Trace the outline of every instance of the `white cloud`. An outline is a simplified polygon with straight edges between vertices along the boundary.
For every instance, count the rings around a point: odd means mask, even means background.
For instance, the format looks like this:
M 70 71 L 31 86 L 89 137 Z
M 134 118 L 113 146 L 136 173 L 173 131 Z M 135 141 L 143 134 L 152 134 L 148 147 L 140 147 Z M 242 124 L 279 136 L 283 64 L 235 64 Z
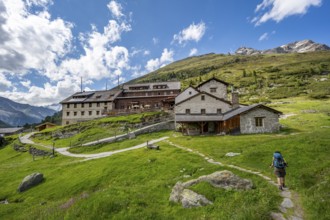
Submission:
M 273 31 L 270 33 L 266 32 L 260 36 L 258 40 L 261 41 L 268 40 L 270 36 L 275 34 L 276 32 L 277 31 Z
M 59 98 L 63 99 L 71 95 L 75 92 L 80 91 L 79 83 L 81 79 L 77 78 L 73 78 L 68 76 L 64 80 L 57 82 L 54 86 L 49 83 L 44 83 L 43 87 L 31 86 L 27 92 L 15 91 L 10 91 L 0 92 L 0 96 L 3 96 L 16 101 L 22 103 L 30 104 L 38 106 L 43 106 L 48 105 L 53 103 L 57 103 L 60 101 Z
M 91 80 L 96 79 L 98 80 L 107 77 L 111 77 L 116 70 L 122 72 L 123 69 L 129 69 L 129 53 L 126 47 L 118 46 L 113 46 L 112 44 L 121 39 L 121 33 L 131 31 L 131 26 L 125 23 L 118 24 L 115 20 L 110 20 L 107 26 L 104 28 L 103 33 L 97 31 L 94 26 L 91 33 L 81 36 L 83 43 L 83 47 L 85 54 L 80 56 L 78 59 L 67 59 L 63 61 L 59 69 L 59 73 L 55 76 L 57 80 L 68 74 L 78 75 Z
M 110 1 L 107 6 L 115 18 L 117 18 L 117 19 L 122 17 L 125 15 L 122 12 L 123 8 L 122 8 L 121 4 L 115 1 Z
M 145 50 L 143 53 L 144 56 L 150 55 L 150 51 L 149 50 Z
M 155 37 L 153 37 L 152 40 L 154 45 L 157 45 L 159 43 L 159 39 Z
M 147 71 L 151 72 L 157 69 L 166 65 L 171 62 L 173 62 L 174 58 L 173 60 L 174 51 L 170 50 L 169 50 L 166 48 L 165 48 L 162 53 L 161 57 L 160 58 L 152 59 L 148 61 L 145 67 Z
M 263 34 L 259 37 L 259 41 L 267 40 L 268 38 L 268 33 L 267 32 Z
M 251 21 L 253 23 L 257 26 L 269 20 L 273 20 L 277 22 L 279 22 L 285 18 L 289 16 L 300 14 L 306 14 L 308 10 L 311 6 L 319 6 L 322 4 L 322 0 L 263 0 L 263 2 L 256 7 L 255 12 L 261 12 L 261 14 L 263 15 L 254 17 Z
M 31 84 L 31 81 L 29 80 L 25 80 L 27 81 L 22 81 L 20 82 L 24 87 L 29 88 L 30 88 Z
M 192 24 L 188 27 L 179 32 L 179 33 L 174 35 L 172 43 L 177 42 L 180 44 L 184 44 L 189 41 L 193 41 L 197 42 L 204 36 L 206 28 L 206 26 L 204 22 L 200 22 L 199 24 Z
M 12 83 L 8 80 L 7 79 L 4 74 L 3 75 L 0 71 L 0 92 L 3 91 L 5 91 L 12 86 Z
M 80 33 L 78 40 L 81 42 L 83 52 L 79 57 L 71 58 L 68 56 L 72 50 L 72 44 L 73 40 L 72 31 L 73 25 L 60 18 L 52 19 L 47 7 L 47 5 L 52 4 L 52 0 L 0 0 L 0 95 L 4 96 L 16 101 L 24 103 L 32 103 L 35 105 L 47 105 L 56 103 L 75 92 L 80 90 L 80 77 L 84 78 L 84 85 L 92 85 L 94 80 L 99 80 L 103 78 L 108 78 L 115 80 L 119 76 L 121 83 L 126 79 L 122 76 L 124 71 L 132 68 L 129 64 L 130 55 L 128 49 L 114 44 L 121 39 L 122 34 L 131 30 L 131 26 L 125 21 L 121 21 L 109 20 L 108 24 L 99 32 L 94 25 L 89 33 Z M 50 81 L 39 87 L 32 84 L 28 77 L 36 74 L 47 77 Z M 6 75 L 17 75 L 21 82 L 15 84 L 6 78 Z M 122 7 L 117 3 L 118 8 L 113 7 L 112 13 L 117 16 L 122 16 Z M 29 11 L 31 6 L 38 6 L 38 12 Z M 21 85 L 28 88 L 29 92 L 24 92 L 20 89 Z M 108 7 L 112 7 L 110 2 Z
M 71 29 L 73 25 L 59 18 L 52 20 L 50 15 L 46 9 L 34 14 L 30 12 L 28 6 L 21 0 L 3 0 L 0 4 L 0 51 L 0 72 L 13 72 L 21 74 L 25 74 L 31 69 L 35 69 L 41 72 L 49 72 L 55 68 L 58 59 L 63 57 L 69 50 L 71 45 L 72 35 Z M 34 0 L 29 3 L 42 5 L 51 1 Z
M 199 51 L 195 48 L 192 48 L 190 51 L 189 56 L 193 56 L 197 54 L 198 52 Z

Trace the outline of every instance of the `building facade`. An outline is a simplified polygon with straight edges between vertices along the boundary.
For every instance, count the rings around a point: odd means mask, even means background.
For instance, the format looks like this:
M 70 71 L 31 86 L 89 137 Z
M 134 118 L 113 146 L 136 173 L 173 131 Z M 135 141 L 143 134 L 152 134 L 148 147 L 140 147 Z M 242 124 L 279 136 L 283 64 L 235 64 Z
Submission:
M 100 91 L 80 92 L 76 93 L 62 101 L 62 125 L 66 125 L 98 118 L 119 113 L 130 113 L 139 111 L 156 110 L 173 109 L 175 104 L 175 98 L 180 92 L 180 82 L 161 82 L 157 83 L 147 83 L 124 85 L 122 89 Z
M 80 92 L 76 93 L 62 101 L 62 125 L 66 125 L 98 118 L 106 115 L 108 111 L 111 111 L 114 107 L 114 103 L 115 97 L 119 95 L 122 92 L 118 90 L 105 90 L 107 91 L 102 91 Z
M 279 116 L 281 112 L 263 105 L 259 104 L 249 106 L 241 105 L 239 104 L 238 95 L 237 93 L 231 93 L 231 101 L 228 100 L 227 95 L 227 88 L 229 84 L 216 78 L 212 78 L 196 87 L 189 87 L 177 96 L 175 100 L 175 122 L 180 125 L 183 133 L 189 135 L 210 134 L 208 133 L 217 134 L 240 133 L 244 134 L 251 133 L 261 133 L 274 132 L 278 131 L 280 127 L 279 120 Z
M 117 96 L 115 102 L 115 109 L 122 110 L 152 109 L 173 109 L 175 104 L 175 98 L 181 91 L 180 82 L 160 82 L 156 83 L 148 83 L 129 85 L 124 85 L 123 88 L 122 93 Z

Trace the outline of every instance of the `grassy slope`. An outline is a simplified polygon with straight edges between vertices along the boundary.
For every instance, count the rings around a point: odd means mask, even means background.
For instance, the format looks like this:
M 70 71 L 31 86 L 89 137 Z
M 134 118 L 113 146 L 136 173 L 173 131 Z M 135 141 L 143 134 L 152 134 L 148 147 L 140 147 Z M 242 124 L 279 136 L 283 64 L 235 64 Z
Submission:
M 165 114 L 161 112 L 148 112 L 140 114 L 134 114 L 126 116 L 112 117 L 103 118 L 84 122 L 79 123 L 67 126 L 61 126 L 48 129 L 41 132 L 34 139 L 35 143 L 40 143 L 51 146 L 54 142 L 56 147 L 61 147 L 78 146 L 84 143 L 94 141 L 113 136 L 122 134 L 128 131 L 124 129 L 128 129 L 130 130 L 134 129 L 134 124 L 140 123 L 142 119 L 147 120 L 153 119 L 158 116 Z M 61 133 L 69 133 L 72 132 L 77 132 L 77 134 L 71 137 L 63 138 L 54 138 L 52 134 Z
M 330 124 L 330 100 L 314 101 L 316 100 L 307 100 L 300 98 L 291 99 L 288 104 L 286 99 L 284 104 L 273 104 L 277 109 L 287 113 L 298 114 L 280 122 L 289 127 L 282 132 L 276 135 L 272 134 L 210 137 L 206 136 L 202 137 L 190 137 L 184 136 L 177 138 L 171 138 L 173 142 L 195 149 L 211 157 L 229 164 L 233 164 L 259 171 L 269 176 L 273 176 L 272 171 L 268 167 L 271 162 L 272 153 L 276 150 L 280 150 L 284 155 L 289 164 L 287 179 L 287 185 L 292 189 L 298 192 L 302 197 L 307 219 L 328 219 L 330 215 L 329 209 L 330 205 L 329 192 L 330 194 L 330 152 L 329 148 L 330 138 L 329 134 Z M 227 157 L 223 156 L 228 152 L 238 152 L 243 155 L 234 157 Z
M 215 204 L 206 208 L 184 209 L 178 204 L 170 203 L 168 199 L 173 185 L 178 181 L 187 181 L 182 175 L 192 175 L 192 179 L 222 169 L 215 165 L 210 164 L 198 156 L 187 153 L 162 143 L 160 151 L 142 149 L 97 160 L 85 162 L 78 162 L 74 159 L 59 156 L 54 159 L 39 158 L 36 162 L 26 153 L 17 153 L 9 146 L 0 150 L 0 162 L 1 166 L 0 179 L 0 199 L 7 199 L 11 203 L 7 205 L 0 205 L 0 216 L 5 219 L 94 219 L 195 219 L 203 217 L 217 219 L 242 219 L 247 218 L 266 219 L 270 211 L 275 209 L 280 200 L 276 189 L 260 178 L 235 171 L 236 174 L 253 180 L 255 188 L 249 192 L 239 191 L 227 191 L 211 188 L 207 185 L 198 185 L 198 190 L 206 194 Z M 46 179 L 42 184 L 23 193 L 19 194 L 16 190 L 20 182 L 26 175 L 36 171 L 44 173 Z M 185 168 L 184 172 L 179 171 Z
M 211 173 L 222 168 L 208 163 L 198 156 L 174 148 L 162 142 L 160 151 L 141 149 L 97 160 L 77 163 L 77 159 L 59 156 L 54 159 L 40 158 L 33 162 L 31 157 L 26 153 L 16 153 L 10 146 L 0 149 L 0 200 L 8 199 L 11 204 L 7 205 L 0 205 L 0 215 L 7 219 L 25 219 L 30 218 L 53 219 L 66 218 L 70 219 L 79 218 L 88 219 L 95 218 L 134 219 L 138 218 L 149 219 L 186 219 L 190 218 L 233 219 L 267 219 L 270 211 L 275 210 L 280 201 L 277 193 L 277 189 L 258 177 L 251 176 L 234 170 L 235 173 L 247 178 L 252 178 L 256 187 L 250 192 L 225 191 L 220 189 L 215 189 L 206 184 L 197 185 L 193 188 L 214 201 L 214 205 L 203 208 L 193 209 L 183 209 L 177 204 L 168 203 L 171 187 L 178 181 L 186 181 L 185 175 L 192 175 L 192 178 Z M 299 98 L 274 102 L 273 106 L 287 114 L 292 113 L 296 115 L 280 121 L 287 127 L 280 134 L 270 134 L 231 136 L 215 136 L 193 137 L 181 136 L 180 133 L 162 132 L 153 136 L 169 135 L 172 142 L 195 149 L 219 161 L 229 164 L 233 164 L 261 172 L 275 179 L 269 167 L 273 151 L 278 150 L 282 151 L 289 164 L 287 179 L 287 185 L 301 196 L 305 213 L 305 219 L 326 219 L 330 216 L 329 207 L 329 181 L 330 171 L 329 154 L 330 100 L 317 101 Z M 21 194 L 16 192 L 17 187 L 24 176 L 37 171 L 45 174 L 46 181 L 39 186 Z M 83 152 L 99 152 L 111 149 L 112 145 L 94 149 L 84 150 L 77 148 Z M 228 152 L 241 152 L 240 156 L 228 158 L 224 156 Z M 139 142 L 145 140 L 145 135 L 134 140 Z M 122 142 L 125 147 L 131 144 L 131 140 Z M 75 202 L 70 206 L 70 199 Z M 185 167 L 185 172 L 179 172 Z
M 265 101 L 277 98 L 293 97 L 302 94 L 308 94 L 315 97 L 327 95 L 330 95 L 330 82 L 329 78 L 330 68 L 330 51 L 319 52 L 300 54 L 275 54 L 267 55 L 247 56 L 210 54 L 206 55 L 188 58 L 168 65 L 156 71 L 132 81 L 133 82 L 146 82 L 176 80 L 180 80 L 182 84 L 183 89 L 190 84 L 195 85 L 214 76 L 232 84 L 239 90 L 241 99 L 247 102 L 252 102 Z M 322 78 L 329 79 L 324 82 Z

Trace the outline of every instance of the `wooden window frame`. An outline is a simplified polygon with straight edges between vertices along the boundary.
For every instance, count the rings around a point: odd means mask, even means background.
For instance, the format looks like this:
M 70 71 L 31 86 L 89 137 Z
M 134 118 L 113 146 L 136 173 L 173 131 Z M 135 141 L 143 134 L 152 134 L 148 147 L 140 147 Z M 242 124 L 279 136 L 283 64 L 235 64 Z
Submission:
M 258 127 L 263 127 L 264 125 L 264 117 L 255 117 L 255 126 Z

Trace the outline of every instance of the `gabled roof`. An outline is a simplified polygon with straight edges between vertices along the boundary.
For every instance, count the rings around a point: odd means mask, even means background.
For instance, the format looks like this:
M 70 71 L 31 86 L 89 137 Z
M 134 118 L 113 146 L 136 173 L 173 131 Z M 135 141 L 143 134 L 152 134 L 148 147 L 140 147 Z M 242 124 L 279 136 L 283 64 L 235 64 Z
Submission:
M 192 96 L 187 98 L 187 99 L 182 100 L 181 102 L 175 103 L 175 105 L 177 105 L 185 102 L 189 100 L 202 94 L 207 95 L 214 98 L 218 100 L 226 103 L 230 105 L 231 105 L 231 102 L 228 101 L 215 96 L 206 92 L 202 91 L 203 92 L 198 91 L 198 93 Z
M 83 103 L 96 102 L 113 101 L 117 95 L 121 93 L 121 90 L 104 90 L 102 91 L 96 91 L 82 92 L 78 92 L 74 94 L 60 102 L 61 104 L 70 103 Z
M 17 127 L 13 128 L 0 128 L 0 134 L 10 134 L 23 130 L 23 127 Z
M 214 80 L 218 82 L 226 85 L 227 86 L 231 85 L 230 84 L 224 81 L 218 79 L 214 77 L 213 77 L 208 80 L 198 85 L 197 88 L 198 88 L 207 83 L 211 81 L 212 80 Z
M 243 113 L 246 113 L 252 110 L 261 107 L 259 108 L 263 108 L 269 111 L 271 111 L 277 114 L 282 114 L 282 112 L 276 110 L 261 104 L 253 104 L 253 105 L 241 107 L 230 111 L 225 113 L 223 119 L 223 120 L 227 120 L 237 115 L 239 115 Z
M 191 85 L 190 84 L 187 88 L 182 91 L 179 95 L 184 92 L 188 89 L 191 88 L 197 92 L 199 92 L 199 90 L 198 90 L 194 87 Z
M 150 90 L 180 90 L 181 88 L 181 83 L 179 82 L 156 82 L 152 83 L 148 83 L 130 84 L 124 84 L 123 86 L 124 92 L 128 92 L 133 90 L 130 90 L 130 87 L 137 87 L 148 86 Z M 165 85 L 168 87 L 165 89 L 154 89 L 153 86 L 157 86 L 158 85 Z M 135 91 L 134 89 L 133 91 Z
M 48 122 L 44 122 L 46 123 L 43 123 L 39 125 L 35 126 L 35 128 L 38 128 L 44 125 L 56 126 L 58 125 Z

